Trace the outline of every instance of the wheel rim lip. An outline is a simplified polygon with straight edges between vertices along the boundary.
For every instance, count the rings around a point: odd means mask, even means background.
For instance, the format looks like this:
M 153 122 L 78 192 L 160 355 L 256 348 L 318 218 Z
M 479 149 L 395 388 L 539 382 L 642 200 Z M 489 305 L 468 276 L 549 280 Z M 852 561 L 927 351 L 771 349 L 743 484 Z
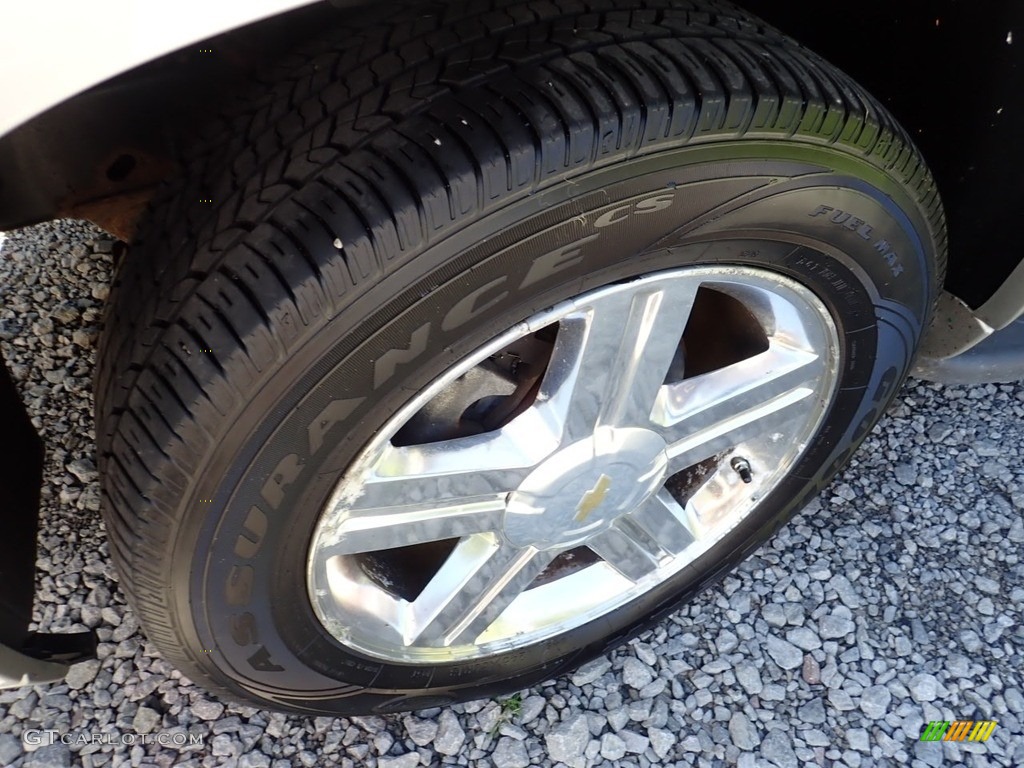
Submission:
M 426 664 L 486 657 L 537 643 L 581 626 L 610 613 L 658 586 L 697 560 L 754 512 L 803 454 L 811 437 L 816 433 L 835 396 L 838 374 L 839 336 L 833 318 L 824 303 L 807 287 L 779 273 L 749 266 L 719 265 L 686 267 L 660 271 L 587 292 L 527 318 L 463 358 L 398 410 L 360 453 L 336 485 L 318 521 L 307 559 L 307 593 L 320 623 L 340 644 L 372 657 L 398 663 Z M 409 646 L 381 640 L 373 626 L 390 618 L 366 610 L 364 602 L 376 597 L 368 587 L 336 567 L 341 558 L 326 556 L 324 542 L 335 536 L 343 520 L 338 510 L 358 496 L 360 483 L 395 434 L 419 410 L 453 381 L 514 341 L 564 319 L 579 309 L 617 292 L 637 291 L 645 281 L 676 278 L 718 288 L 731 287 L 741 291 L 781 292 L 784 301 L 796 300 L 804 306 L 796 308 L 801 324 L 812 319 L 816 324 L 813 335 L 824 336 L 825 369 L 813 398 L 814 404 L 794 443 L 794 447 L 748 503 L 707 527 L 707 533 L 636 583 L 626 585 L 620 573 L 603 560 L 522 593 L 473 643 L 450 646 Z M 547 610 L 544 621 L 535 620 L 540 607 L 564 605 L 571 594 L 571 607 L 564 616 L 557 615 L 560 609 Z M 542 453 L 545 446 L 539 444 L 534 448 Z M 525 631 L 521 627 L 540 624 Z

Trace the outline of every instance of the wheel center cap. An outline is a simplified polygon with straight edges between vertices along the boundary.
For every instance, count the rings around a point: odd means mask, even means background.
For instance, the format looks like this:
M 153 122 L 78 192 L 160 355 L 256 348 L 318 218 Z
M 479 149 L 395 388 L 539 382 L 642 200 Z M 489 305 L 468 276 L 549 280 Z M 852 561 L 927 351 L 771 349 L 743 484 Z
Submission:
M 592 437 L 571 444 L 555 452 L 537 467 L 508 498 L 503 526 L 505 536 L 512 544 L 522 547 L 531 546 L 540 550 L 577 546 L 611 525 L 617 519 L 635 509 L 664 484 L 668 460 L 663 439 L 652 431 L 636 428 L 602 428 L 597 429 Z

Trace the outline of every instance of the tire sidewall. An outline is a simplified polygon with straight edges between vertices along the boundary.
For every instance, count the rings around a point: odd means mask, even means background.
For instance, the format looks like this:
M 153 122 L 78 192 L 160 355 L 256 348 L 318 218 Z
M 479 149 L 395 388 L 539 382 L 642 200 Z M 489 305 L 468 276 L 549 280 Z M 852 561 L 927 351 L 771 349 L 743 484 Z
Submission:
M 720 577 L 803 506 L 846 461 L 884 411 L 905 376 L 931 306 L 934 265 L 926 222 L 900 185 L 870 164 L 831 149 L 780 142 L 735 142 L 659 153 L 596 170 L 506 205 L 409 258 L 352 301 L 283 366 L 268 376 L 239 419 L 228 427 L 184 507 L 173 560 L 176 606 L 198 647 L 212 651 L 200 666 L 221 684 L 282 708 L 345 712 L 422 707 L 519 688 L 547 679 L 619 642 Z M 836 396 L 814 441 L 782 483 L 742 523 L 696 562 L 630 604 L 575 630 L 529 647 L 479 660 L 432 666 L 383 663 L 343 647 L 319 625 L 306 594 L 306 554 L 320 510 L 343 471 L 385 420 L 444 371 L 519 321 L 568 298 L 612 282 L 674 267 L 714 263 L 757 266 L 782 273 L 810 287 L 832 312 L 840 334 L 841 370 Z

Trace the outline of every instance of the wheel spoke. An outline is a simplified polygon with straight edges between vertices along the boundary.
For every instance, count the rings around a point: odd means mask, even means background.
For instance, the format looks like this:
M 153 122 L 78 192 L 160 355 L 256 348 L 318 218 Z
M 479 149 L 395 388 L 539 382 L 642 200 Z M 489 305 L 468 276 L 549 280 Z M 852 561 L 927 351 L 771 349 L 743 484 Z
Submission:
M 679 554 L 695 541 L 695 535 L 690 531 L 686 512 L 664 488 L 626 517 L 588 542 L 589 547 L 618 572 L 631 581 L 637 582 L 655 570 L 669 558 Z
M 649 426 L 655 402 L 680 343 L 696 293 L 696 283 L 635 294 L 618 352 L 609 372 L 613 374 L 598 419 L 599 424 L 607 426 Z
M 666 284 L 656 283 L 641 290 L 603 297 L 563 318 L 539 399 L 561 424 L 563 445 L 592 435 L 598 424 L 610 426 L 643 426 L 648 424 L 658 394 L 681 339 L 697 289 L 696 284 Z
M 502 429 L 466 437 L 426 444 L 396 447 L 387 444 L 367 469 L 363 488 L 358 496 L 337 500 L 332 512 L 336 514 L 393 507 L 479 499 L 490 495 L 506 493 L 516 488 L 526 474 L 557 447 L 557 435 L 537 414 L 528 411 Z
M 631 581 L 636 582 L 656 570 L 667 554 L 645 530 L 628 519 L 623 518 L 610 528 L 597 535 L 587 542 L 588 547 L 623 576 Z
M 412 475 L 401 477 L 374 478 L 364 484 L 361 495 L 353 499 L 340 498 L 336 503 L 335 513 L 350 516 L 362 514 L 380 514 L 389 510 L 400 510 L 404 508 L 443 509 L 465 503 L 473 503 L 502 496 L 516 487 L 528 470 L 524 468 L 473 472 L 469 471 L 431 475 Z
M 818 378 L 824 373 L 824 363 L 819 355 L 773 343 L 767 352 L 724 368 L 662 388 L 655 409 L 655 420 L 661 424 L 673 472 L 682 469 L 770 430 L 787 432 L 787 425 L 813 408 Z
M 608 369 L 621 341 L 621 329 L 624 319 L 622 301 L 602 302 L 602 309 L 580 310 L 562 319 L 547 371 L 542 382 L 538 399 L 540 406 L 553 415 L 560 429 L 561 444 L 565 445 L 593 434 L 609 377 Z
M 322 545 L 326 557 L 366 552 L 427 543 L 498 530 L 505 507 L 504 499 L 495 497 L 490 499 L 454 502 L 447 500 L 409 507 L 393 507 L 372 511 L 366 511 L 345 518 L 334 533 L 332 542 L 324 541 Z
M 538 552 L 531 548 L 520 549 L 501 542 L 498 537 L 490 534 L 481 534 L 463 539 L 412 605 L 412 616 L 405 633 L 406 644 L 445 646 L 461 642 L 471 642 L 502 614 L 507 607 L 525 590 L 553 559 L 553 552 Z
M 487 476 L 492 485 L 500 486 L 503 471 L 513 470 L 509 477 L 515 477 L 517 471 L 532 468 L 558 447 L 557 435 L 550 431 L 540 417 L 528 411 L 499 430 L 465 437 L 425 444 L 397 447 L 387 445 L 372 466 L 375 481 L 384 482 L 412 478 L 465 478 L 476 475 Z
M 387 445 L 378 455 L 358 495 L 336 497 L 331 511 L 337 521 L 330 535 L 322 538 L 322 545 L 330 549 L 330 554 L 347 554 L 417 544 L 497 530 L 507 494 L 518 486 L 533 467 L 557 446 L 556 436 L 528 417 L 493 432 L 429 444 L 397 447 Z
M 688 514 L 664 487 L 629 515 L 629 519 L 645 530 L 659 545 L 662 549 L 672 555 L 678 555 L 696 540 L 696 532 L 691 528 Z

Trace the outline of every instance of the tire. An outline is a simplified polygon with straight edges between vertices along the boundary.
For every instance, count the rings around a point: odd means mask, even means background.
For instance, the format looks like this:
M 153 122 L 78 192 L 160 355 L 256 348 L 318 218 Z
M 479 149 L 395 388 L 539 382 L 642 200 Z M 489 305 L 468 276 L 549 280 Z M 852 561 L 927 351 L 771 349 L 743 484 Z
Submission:
M 894 397 L 908 371 L 945 267 L 945 232 L 939 196 L 928 170 L 901 127 L 859 86 L 810 52 L 731 5 L 713 0 L 598 2 L 555 2 L 417 4 L 380 20 L 340 18 L 338 31 L 285 62 L 221 119 L 187 160 L 182 178 L 162 191 L 116 279 L 99 350 L 96 398 L 105 519 L 121 583 L 149 638 L 192 679 L 220 695 L 273 709 L 332 715 L 417 709 L 517 690 L 561 674 L 633 636 L 734 567 L 811 499 L 847 461 Z M 562 343 L 568 301 L 594 302 L 648 285 L 644 279 L 713 288 L 686 334 L 687 368 L 693 383 L 724 353 L 735 364 L 748 332 L 771 334 L 751 319 L 780 296 L 805 313 L 822 372 L 804 382 L 821 406 L 801 417 L 808 431 L 784 467 L 702 553 L 599 614 L 536 629 L 536 641 L 455 644 L 451 653 L 375 643 L 375 629 L 319 618 L 311 554 L 331 495 L 363 471 L 355 464 L 421 393 L 524 320 L 562 307 L 555 344 Z M 728 472 L 748 472 L 729 447 L 715 453 L 714 477 L 742 489 Z M 618 475 L 591 487 L 584 501 L 625 491 Z M 543 386 L 521 402 L 541 403 Z

